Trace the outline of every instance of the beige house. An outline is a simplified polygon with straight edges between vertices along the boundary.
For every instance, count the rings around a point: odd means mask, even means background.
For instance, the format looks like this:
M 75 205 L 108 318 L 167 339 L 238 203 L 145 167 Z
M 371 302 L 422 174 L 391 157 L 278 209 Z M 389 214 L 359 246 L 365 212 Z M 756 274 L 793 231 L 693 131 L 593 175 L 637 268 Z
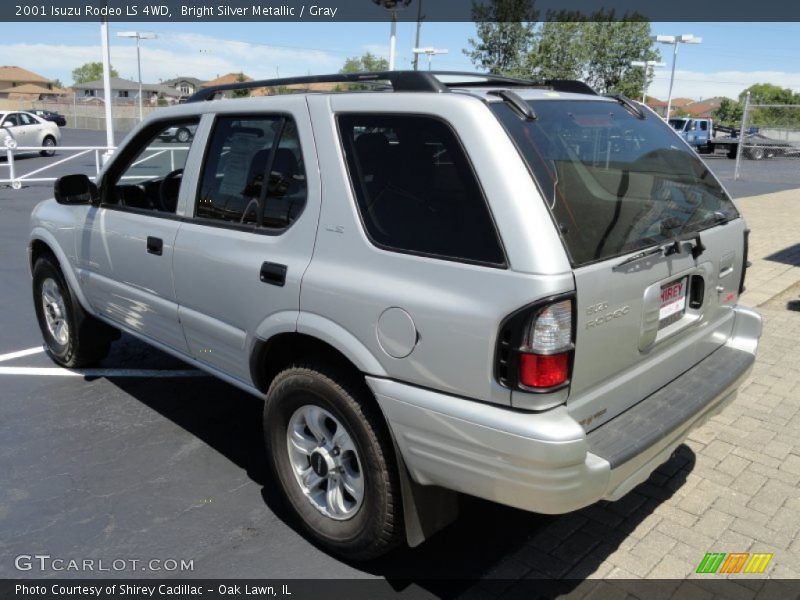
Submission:
M 18 66 L 0 66 L 0 98 L 30 100 L 39 100 L 59 97 L 67 94 L 67 91 L 55 87 L 53 81 Z
M 203 83 L 198 87 L 211 87 L 219 85 L 223 85 L 237 83 L 241 79 L 244 81 L 252 81 L 252 78 L 242 73 L 234 73 L 232 72 Z

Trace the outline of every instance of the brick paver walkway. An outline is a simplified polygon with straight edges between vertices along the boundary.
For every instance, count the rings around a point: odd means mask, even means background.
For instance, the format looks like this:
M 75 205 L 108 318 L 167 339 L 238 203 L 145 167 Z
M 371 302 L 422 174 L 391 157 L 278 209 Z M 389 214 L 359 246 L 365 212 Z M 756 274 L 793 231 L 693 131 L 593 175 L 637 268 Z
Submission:
M 706 552 L 772 552 L 774 557 L 763 575 L 729 575 L 741 579 L 743 593 L 760 585 L 753 578 L 800 578 L 800 355 L 800 295 L 800 191 L 787 191 L 738 201 L 751 229 L 750 258 L 753 264 L 748 273 L 742 304 L 758 308 L 766 322 L 753 375 L 746 381 L 734 403 L 691 434 L 687 444 L 647 481 L 617 503 L 600 503 L 573 514 L 553 518 L 545 527 L 532 533 L 526 545 L 497 565 L 490 575 L 505 581 L 501 590 L 487 582 L 479 586 L 486 595 L 515 595 L 513 579 L 551 577 L 582 579 L 689 579 L 674 584 L 675 597 L 709 597 L 708 593 L 694 585 L 695 571 Z M 610 580 L 600 586 L 585 581 L 570 592 L 570 597 L 590 597 L 625 596 L 624 588 L 615 588 Z

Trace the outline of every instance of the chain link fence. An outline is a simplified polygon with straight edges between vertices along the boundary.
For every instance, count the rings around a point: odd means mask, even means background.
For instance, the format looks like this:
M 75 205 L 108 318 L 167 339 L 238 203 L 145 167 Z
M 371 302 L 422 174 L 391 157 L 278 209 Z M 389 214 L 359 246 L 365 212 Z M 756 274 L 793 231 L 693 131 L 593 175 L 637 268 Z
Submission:
M 800 105 L 759 104 L 751 102 L 749 96 L 745 103 L 741 127 L 742 135 L 735 168 L 734 179 L 746 181 L 760 181 L 772 183 L 795 184 L 800 187 Z
M 105 110 L 103 101 L 93 98 L 88 98 L 72 95 L 60 99 L 40 100 L 16 99 L 0 99 L 0 110 L 30 110 L 39 109 L 61 113 L 67 120 L 67 127 L 80 129 L 105 130 Z M 139 113 L 138 104 L 132 99 L 123 99 L 113 98 L 112 103 L 112 114 L 114 130 L 123 133 L 128 132 L 139 123 Z M 160 108 L 146 103 L 143 108 L 143 114 L 146 118 L 150 113 Z

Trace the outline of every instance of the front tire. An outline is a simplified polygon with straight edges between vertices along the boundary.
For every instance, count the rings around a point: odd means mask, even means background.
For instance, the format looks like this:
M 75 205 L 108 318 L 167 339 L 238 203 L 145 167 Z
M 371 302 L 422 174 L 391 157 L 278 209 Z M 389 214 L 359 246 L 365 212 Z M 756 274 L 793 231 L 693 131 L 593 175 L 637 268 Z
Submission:
M 64 277 L 57 263 L 49 257 L 42 257 L 35 262 L 33 273 L 33 300 L 38 323 L 42 334 L 46 349 L 55 362 L 67 368 L 77 368 L 91 365 L 103 359 L 108 353 L 115 331 L 86 313 L 72 295 Z
M 349 374 L 346 370 L 313 363 L 292 365 L 277 375 L 270 386 L 265 403 L 264 428 L 270 466 L 288 504 L 304 531 L 329 552 L 350 560 L 368 560 L 386 553 L 399 543 L 402 524 L 399 482 L 392 443 L 382 417 L 362 380 Z
M 44 157 L 50 157 L 55 155 L 56 141 L 53 136 L 48 135 L 43 140 L 42 144 L 45 148 L 44 150 L 40 151 L 40 155 Z

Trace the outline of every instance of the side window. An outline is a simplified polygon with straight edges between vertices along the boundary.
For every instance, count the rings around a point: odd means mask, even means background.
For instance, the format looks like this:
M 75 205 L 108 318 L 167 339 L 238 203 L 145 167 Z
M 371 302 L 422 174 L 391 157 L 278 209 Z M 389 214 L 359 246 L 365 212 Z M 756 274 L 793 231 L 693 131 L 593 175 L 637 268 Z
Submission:
M 20 120 L 22 125 L 34 125 L 38 123 L 37 121 L 30 116 L 24 113 L 19 113 Z
M 109 183 L 105 185 L 104 203 L 170 213 L 174 213 L 177 205 L 183 170 L 186 163 L 192 142 L 180 143 L 181 139 L 193 140 L 200 118 L 194 118 L 179 121 L 161 122 L 153 126 L 123 150 L 128 158 L 122 160 L 123 167 L 119 168 L 113 167 L 109 175 Z
M 452 129 L 442 121 L 431 117 L 411 115 L 358 115 L 348 114 L 339 116 L 339 126 L 349 172 L 363 223 L 373 243 L 389 249 L 471 262 L 504 265 L 505 257 L 490 212 L 470 164 Z
M 708 129 L 708 122 L 706 121 L 700 121 L 699 123 L 700 125 L 700 129 L 703 131 L 707 131 Z
M 196 217 L 218 220 L 231 223 L 279 229 L 286 228 L 295 221 L 305 206 L 307 191 L 305 173 L 297 128 L 292 118 L 276 116 L 249 116 L 219 117 L 215 124 L 205 159 L 197 201 Z
M 6 118 L 3 124 L 3 125 L 10 126 L 17 126 L 20 124 L 18 118 L 18 114 L 16 113 L 10 113 Z

